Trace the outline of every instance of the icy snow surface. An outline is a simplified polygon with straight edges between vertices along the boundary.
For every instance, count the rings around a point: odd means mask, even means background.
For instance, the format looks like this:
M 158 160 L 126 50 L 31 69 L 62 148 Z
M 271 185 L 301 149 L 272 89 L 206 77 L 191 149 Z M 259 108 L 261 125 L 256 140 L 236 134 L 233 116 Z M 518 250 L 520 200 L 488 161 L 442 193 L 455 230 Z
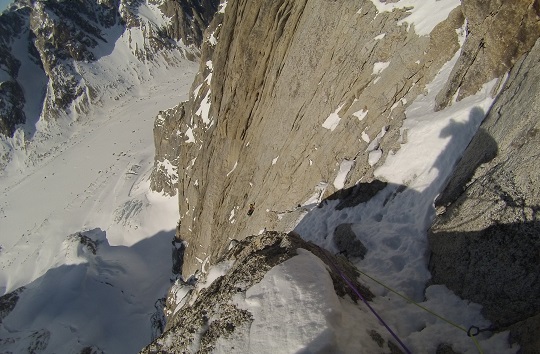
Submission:
M 78 121 L 68 125 L 69 133 L 30 144 L 29 148 L 39 151 L 39 144 L 47 145 L 42 160 L 36 155 L 19 148 L 11 165 L 0 177 L 0 287 L 2 295 L 25 285 L 17 306 L 0 324 L 0 337 L 3 351 L 28 352 L 30 343 L 40 332 L 45 338 L 50 335 L 46 353 L 76 353 L 86 346 L 94 345 L 107 353 L 135 353 L 151 341 L 150 317 L 156 310 L 153 303 L 167 293 L 171 269 L 170 244 L 178 217 L 177 200 L 150 191 L 148 178 L 154 161 L 153 121 L 159 111 L 173 106 L 185 99 L 197 69 L 197 64 L 185 61 L 177 66 L 166 67 L 164 61 L 158 62 L 151 71 L 135 61 L 127 48 L 118 42 L 113 55 L 105 56 L 95 64 L 81 64 L 90 72 L 95 72 L 95 81 L 102 90 L 101 104 L 92 108 L 88 116 L 79 116 Z M 97 254 L 93 254 L 90 248 L 80 244 L 78 236 L 69 236 L 79 232 L 97 243 Z M 45 125 L 36 124 L 37 136 L 50 134 L 53 130 Z M 174 173 L 174 166 L 167 164 L 166 168 Z M 111 75 L 115 75 L 118 81 L 110 81 Z M 127 82 L 127 86 L 115 86 Z M 27 107 L 31 113 L 35 107 Z
M 235 300 L 237 306 L 252 313 L 254 320 L 249 331 L 249 340 L 242 339 L 237 341 L 218 339 L 216 351 L 226 353 L 234 345 L 235 352 L 250 353 L 319 353 L 323 352 L 356 353 L 360 352 L 377 353 L 379 348 L 375 342 L 370 339 L 368 331 L 377 329 L 377 320 L 370 320 L 364 308 L 355 305 L 349 300 L 340 298 L 335 293 L 332 280 L 323 262 L 307 250 L 299 249 L 298 255 L 278 265 L 265 274 L 261 282 L 251 287 L 244 296 L 236 295 Z
M 343 103 L 342 105 L 337 108 L 333 113 L 331 113 L 322 125 L 323 127 L 332 131 L 336 130 L 335 129 L 338 125 L 341 119 L 339 116 L 338 112 L 341 110 L 344 105 Z

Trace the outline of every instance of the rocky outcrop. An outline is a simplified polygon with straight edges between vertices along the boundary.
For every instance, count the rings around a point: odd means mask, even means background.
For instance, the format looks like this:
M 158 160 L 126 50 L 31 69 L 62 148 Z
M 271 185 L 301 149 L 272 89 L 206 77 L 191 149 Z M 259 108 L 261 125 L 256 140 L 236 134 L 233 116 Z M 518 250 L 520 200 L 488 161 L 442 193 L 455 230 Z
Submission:
M 4 295 L 0 297 L 0 325 L 3 320 L 16 306 L 21 294 L 25 289 L 24 287 L 20 287 L 14 291 Z
M 167 0 L 162 2 L 154 0 L 154 2 L 159 3 L 164 15 L 171 19 L 171 24 L 165 30 L 168 36 L 177 40 L 182 40 L 184 44 L 191 45 L 201 46 L 203 41 L 203 35 L 204 31 L 211 21 L 217 10 L 218 0 Z
M 357 300 L 357 296 L 345 282 L 342 276 L 347 277 L 366 299 L 371 300 L 373 296 L 367 289 L 356 281 L 358 275 L 354 267 L 343 258 L 337 258 L 313 244 L 303 241 L 298 235 L 273 232 L 267 232 L 259 236 L 250 237 L 238 242 L 234 242 L 218 263 L 226 265 L 227 271 L 215 279 L 208 280 L 206 287 L 191 290 L 186 299 L 168 302 L 169 316 L 166 329 L 162 336 L 140 352 L 145 353 L 154 353 L 213 352 L 219 339 L 249 335 L 249 331 L 245 331 L 245 326 L 249 327 L 253 321 L 253 314 L 237 305 L 238 299 L 245 295 L 248 289 L 260 282 L 271 269 L 307 250 L 325 265 L 334 287 L 333 291 L 339 296 Z M 322 289 L 314 289 L 310 284 L 294 283 L 294 286 L 305 286 L 299 290 L 307 300 L 313 291 L 322 292 Z M 246 352 L 247 344 L 241 339 L 236 343 L 245 346 L 231 349 L 235 352 Z M 385 340 L 376 332 L 372 337 L 374 341 L 378 338 L 385 344 Z M 332 350 L 338 350 L 343 343 L 335 342 Z M 288 311 L 287 307 L 275 308 L 275 311 Z M 288 323 L 291 331 L 298 323 Z M 204 284 L 207 274 L 198 280 Z M 317 273 L 316 277 L 324 277 L 328 275 Z M 328 304 L 320 304 L 320 308 L 327 308 Z M 338 267 L 342 273 L 337 272 Z
M 483 83 L 502 76 L 510 70 L 521 56 L 532 48 L 540 31 L 540 24 L 538 20 L 540 13 L 540 6 L 536 0 L 530 0 L 515 2 L 500 0 L 493 1 L 475 0 L 462 0 L 463 15 L 467 18 L 467 38 L 463 46 L 461 55 L 445 87 L 439 94 L 437 98 L 437 110 L 450 104 L 453 98 L 460 100 L 477 92 L 481 87 Z
M 519 325 L 523 321 L 530 321 L 540 313 L 540 254 L 540 216 L 538 212 L 540 203 L 540 184 L 537 158 L 540 142 L 538 113 L 540 109 L 540 88 L 539 81 L 540 41 L 537 41 L 532 50 L 515 64 L 500 95 L 465 153 L 448 185 L 437 201 L 439 215 L 430 232 L 429 240 L 431 251 L 430 269 L 435 283 L 444 284 L 461 296 L 483 305 L 485 316 L 501 328 L 512 326 L 516 329 L 515 338 L 539 338 L 538 325 L 531 335 L 531 325 Z M 534 353 L 534 341 L 521 342 L 524 352 Z
M 20 68 L 20 62 L 11 52 L 12 36 L 21 32 L 24 26 L 28 23 L 27 19 L 29 12 L 26 8 L 19 11 L 7 12 L 0 16 L 0 135 L 10 136 L 14 133 L 16 125 L 24 123 L 26 118 L 23 110 L 25 101 L 21 86 L 16 79 L 18 76 Z
M 82 77 L 76 68 L 75 61 L 92 61 L 96 59 L 92 49 L 106 42 L 102 28 L 107 29 L 116 24 L 119 17 L 113 1 L 105 2 L 100 4 L 90 1 L 80 2 L 48 3 L 38 2 L 32 5 L 29 24 L 29 36 L 36 38 L 32 41 L 39 56 L 41 65 L 49 80 L 49 92 L 44 103 L 44 109 L 47 115 L 51 118 L 66 110 L 71 103 L 85 94 L 86 92 Z
M 24 99 L 24 95 L 20 86 L 17 82 L 13 81 L 0 82 L 0 134 L 7 135 L 12 135 L 15 130 L 16 125 L 25 122 L 25 115 L 23 110 L 25 101 Z
M 176 107 L 160 112 L 154 123 L 154 127 L 153 131 L 155 148 L 154 165 L 150 181 L 152 190 L 172 196 L 177 195 L 178 171 L 177 169 L 180 152 L 180 147 L 184 141 L 184 136 L 179 134 L 182 124 L 178 117 L 184 116 L 185 105 L 181 104 Z
M 185 273 L 190 275 L 199 267 L 194 257 L 203 258 L 203 254 L 209 254 L 213 263 L 224 250 L 228 242 L 223 235 L 232 234 L 241 239 L 265 228 L 288 231 L 279 218 L 280 213 L 306 201 L 315 193 L 327 196 L 344 186 L 334 183 L 342 163 L 351 167 L 344 184 L 347 188 L 361 179 L 369 183 L 373 171 L 389 152 L 399 147 L 400 129 L 406 106 L 420 94 L 445 62 L 459 49 L 457 30 L 463 27 L 464 19 L 460 7 L 455 8 L 444 21 L 434 28 L 430 36 L 418 36 L 413 28 L 398 25 L 408 14 L 405 8 L 379 14 L 370 1 L 359 4 L 343 1 L 230 1 L 218 13 L 206 33 L 199 75 L 194 82 L 190 99 L 180 111 L 185 114 L 177 119 L 182 124 L 157 139 L 166 140 L 179 131 L 183 138 L 178 165 L 178 186 L 181 219 L 179 237 L 187 241 Z M 247 216 L 248 206 L 255 203 L 254 215 Z M 373 158 L 373 150 L 380 154 L 380 159 Z

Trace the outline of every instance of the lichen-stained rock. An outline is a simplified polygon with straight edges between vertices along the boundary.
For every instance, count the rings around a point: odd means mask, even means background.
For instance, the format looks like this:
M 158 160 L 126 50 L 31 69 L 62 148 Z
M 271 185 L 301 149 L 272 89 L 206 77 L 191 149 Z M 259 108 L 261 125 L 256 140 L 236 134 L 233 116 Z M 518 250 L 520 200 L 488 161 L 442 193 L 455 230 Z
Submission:
M 500 95 L 464 154 L 446 188 L 437 201 L 439 215 L 430 231 L 429 240 L 431 251 L 430 269 L 433 276 L 432 282 L 446 285 L 460 296 L 481 304 L 486 317 L 498 326 L 506 327 L 540 313 L 540 233 L 540 174 L 538 160 L 540 145 L 540 121 L 538 117 L 540 110 L 540 43 L 538 40 L 532 50 L 518 61 L 511 72 Z M 521 343 L 523 348 L 527 348 L 530 343 Z M 536 326 L 536 339 L 540 335 Z M 534 337 L 529 331 L 528 338 Z
M 305 286 L 299 292 L 304 295 L 306 303 L 309 302 L 311 291 L 322 293 L 327 290 L 332 291 L 340 297 L 346 296 L 357 301 L 358 297 L 342 278 L 342 274 L 349 279 L 367 300 L 371 300 L 373 296 L 367 289 L 356 281 L 358 275 L 354 267 L 342 257 L 335 257 L 317 246 L 302 240 L 298 235 L 273 232 L 266 232 L 259 236 L 254 236 L 234 243 L 220 260 L 220 264 L 226 264 L 224 273 L 215 279 L 209 279 L 205 286 L 192 291 L 187 300 L 178 308 L 170 309 L 166 330 L 161 337 L 145 348 L 141 353 L 154 353 L 213 352 L 219 339 L 237 337 L 235 342 L 246 345 L 244 349 L 236 347 L 233 352 L 247 352 L 247 343 L 238 338 L 249 337 L 249 328 L 254 320 L 252 313 L 238 305 L 238 298 L 244 296 L 247 290 L 261 281 L 270 270 L 307 250 L 309 254 L 323 264 L 333 283 L 333 289 L 315 289 L 309 284 L 294 283 L 295 286 Z M 302 298 L 298 302 L 299 307 L 294 309 L 299 315 L 304 314 L 308 316 L 305 309 L 301 308 Z M 299 323 L 281 324 L 293 330 Z M 334 325 L 340 321 L 338 315 L 335 320 L 328 321 Z M 320 304 L 320 308 L 324 309 L 331 306 L 330 304 Z M 314 277 L 324 277 L 328 275 L 314 273 Z M 334 349 L 345 344 L 336 342 Z M 308 314 L 316 317 L 316 312 Z M 294 274 L 288 274 L 293 279 Z M 203 276 L 200 281 L 206 281 Z M 175 307 L 175 302 L 169 304 Z M 281 315 L 288 316 L 289 312 Z M 277 307 L 275 311 L 281 311 Z
M 373 179 L 372 173 L 384 160 L 389 152 L 398 149 L 405 108 L 421 93 L 443 65 L 450 60 L 459 49 L 458 33 L 463 32 L 464 18 L 459 5 L 427 35 L 418 36 L 413 26 L 400 25 L 409 16 L 406 9 L 398 8 L 391 12 L 378 13 L 372 2 L 306 0 L 238 1 L 223 3 L 207 31 L 203 47 L 199 74 L 195 80 L 180 128 L 185 138 L 179 150 L 178 183 L 181 225 L 179 236 L 188 242 L 184 268 L 185 275 L 193 274 L 199 266 L 197 260 L 209 256 L 212 264 L 225 249 L 228 241 L 224 235 L 233 234 L 240 238 L 259 233 L 263 228 L 285 230 L 280 218 L 283 212 L 308 200 L 315 192 L 327 197 L 342 186 L 333 184 L 344 160 L 353 167 L 345 177 L 344 187 L 349 187 L 361 179 L 367 182 Z M 382 157 L 376 161 L 368 157 L 375 148 Z M 246 215 L 251 203 L 256 205 L 253 215 Z

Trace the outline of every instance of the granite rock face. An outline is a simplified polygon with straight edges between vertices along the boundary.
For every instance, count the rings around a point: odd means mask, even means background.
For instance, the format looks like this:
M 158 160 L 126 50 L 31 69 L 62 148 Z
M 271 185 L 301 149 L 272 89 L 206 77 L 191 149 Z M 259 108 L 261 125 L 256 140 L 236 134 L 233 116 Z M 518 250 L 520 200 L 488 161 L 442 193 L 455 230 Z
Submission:
M 476 93 L 484 84 L 497 78 L 498 99 L 437 202 L 439 215 L 430 234 L 432 282 L 445 284 L 461 296 L 484 305 L 486 316 L 501 328 L 536 320 L 538 298 L 538 184 L 535 161 L 538 144 L 537 62 L 538 6 L 536 1 L 517 2 L 465 0 L 427 35 L 418 36 L 413 27 L 399 25 L 409 16 L 406 9 L 378 13 L 372 1 L 275 0 L 254 2 L 241 0 L 223 2 L 204 36 L 199 72 L 192 86 L 189 100 L 161 115 L 156 124 L 157 168 L 167 159 L 175 168 L 178 179 L 155 172 L 154 188 L 178 193 L 180 216 L 176 237 L 187 242 L 182 273 L 187 277 L 200 271 L 201 265 L 215 264 L 226 252 L 231 237 L 239 240 L 268 230 L 289 231 L 303 211 L 301 205 L 314 198 L 358 196 L 339 205 L 343 208 L 356 204 L 385 187 L 386 182 L 375 179 L 372 172 L 408 138 L 401 130 L 405 109 L 424 91 L 444 64 L 456 55 L 457 63 L 437 98 L 436 110 Z M 346 245 L 352 238 L 346 223 L 335 231 Z M 350 169 L 343 182 L 336 182 L 343 165 Z M 533 338 L 533 333 L 515 330 L 515 338 Z M 507 283 L 513 276 L 520 280 L 515 286 Z M 356 256 L 362 257 L 363 247 L 358 243 Z M 364 191 L 355 190 L 361 180 Z
M 478 91 L 484 83 L 502 76 L 510 70 L 521 56 L 532 48 L 540 31 L 540 24 L 538 20 L 540 13 L 540 5 L 536 0 L 516 1 L 510 1 L 498 0 L 494 1 L 476 0 L 462 0 L 463 13 L 467 20 L 467 38 L 463 46 L 462 53 L 445 87 L 439 94 L 437 98 L 437 109 L 441 109 L 450 104 L 454 96 L 458 101 Z
M 459 6 L 427 36 L 418 36 L 413 29 L 397 24 L 407 16 L 406 8 L 380 14 L 369 0 L 359 4 L 346 1 L 301 0 L 303 1 L 231 1 L 221 7 L 207 30 L 202 50 L 199 74 L 194 81 L 189 101 L 177 110 L 181 117 L 173 118 L 179 125 L 161 133 L 157 140 L 170 140 L 174 134 L 182 136 L 177 163 L 180 218 L 178 237 L 188 242 L 184 268 L 185 275 L 192 274 L 198 267 L 195 257 L 203 259 L 208 255 L 213 263 L 229 243 L 223 235 L 231 234 L 240 239 L 259 232 L 263 229 L 289 231 L 292 218 L 281 218 L 282 214 L 318 193 L 325 197 L 340 189 L 333 184 L 343 162 L 352 166 L 344 184 L 348 188 L 362 178 L 368 183 L 378 163 L 368 158 L 375 149 L 382 154 L 381 163 L 390 151 L 399 147 L 400 130 L 406 106 L 424 90 L 443 64 L 452 58 L 459 48 L 458 33 L 465 21 Z M 254 214 L 247 216 L 250 203 L 255 205 Z
M 507 327 L 538 315 L 540 311 L 540 208 L 540 184 L 537 157 L 540 144 L 540 122 L 537 115 L 540 110 L 540 42 L 537 41 L 533 49 L 515 64 L 505 84 L 502 92 L 488 114 L 479 131 L 468 147 L 446 188 L 437 201 L 439 215 L 432 228 L 429 237 L 431 252 L 430 268 L 434 283 L 444 284 L 461 296 L 483 305 L 485 315 L 498 326 Z M 540 334 L 536 325 L 536 338 Z

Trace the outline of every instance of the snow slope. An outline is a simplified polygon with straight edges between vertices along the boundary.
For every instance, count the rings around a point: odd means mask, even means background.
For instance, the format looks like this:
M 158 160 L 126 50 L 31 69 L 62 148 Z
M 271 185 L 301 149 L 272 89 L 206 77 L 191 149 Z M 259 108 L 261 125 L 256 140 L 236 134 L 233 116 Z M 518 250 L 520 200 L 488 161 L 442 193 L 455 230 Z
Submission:
M 67 353 L 80 351 L 83 347 L 93 345 L 109 353 L 133 353 L 151 341 L 150 318 L 155 311 L 154 302 L 166 294 L 171 266 L 170 243 L 178 217 L 177 200 L 150 192 L 148 180 L 153 163 L 154 152 L 152 131 L 154 120 L 159 111 L 173 106 L 185 99 L 197 68 L 196 63 L 178 59 L 176 65 L 168 65 L 165 59 L 145 67 L 135 61 L 120 40 L 114 51 L 94 64 L 85 64 L 88 71 L 93 70 L 97 81 L 117 83 L 119 87 L 109 86 L 98 106 L 92 107 L 89 114 L 76 117 L 76 122 L 60 122 L 57 127 L 41 126 L 37 129 L 50 138 L 29 144 L 34 153 L 20 149 L 16 159 L 0 179 L 0 286 L 3 295 L 25 285 L 15 310 L 3 320 L 0 329 L 3 351 L 24 352 L 33 346 L 43 347 L 45 352 Z M 81 243 L 77 231 L 98 243 L 96 255 Z M 69 129 L 57 138 L 51 138 L 50 133 L 61 127 Z
M 406 109 L 406 119 L 402 128 L 402 144 L 398 152 L 390 152 L 384 164 L 374 172 L 378 179 L 388 182 L 387 186 L 369 201 L 353 207 L 337 210 L 338 200 L 325 201 L 321 208 L 315 208 L 312 199 L 303 205 L 313 207 L 300 221 L 295 230 L 302 237 L 336 253 L 340 251 L 334 243 L 334 229 L 341 224 L 350 224 L 356 236 L 366 247 L 368 251 L 364 259 L 351 259 L 359 270 L 453 322 L 466 329 L 473 325 L 486 329 L 491 324 L 480 315 L 481 306 L 459 298 L 444 286 L 425 286 L 430 277 L 427 267 L 427 231 L 435 215 L 433 204 L 462 153 L 480 125 L 493 101 L 491 93 L 496 81 L 488 83 L 474 96 L 466 98 L 439 112 L 434 111 L 435 96 L 441 90 L 459 56 L 459 52 L 442 69 L 430 85 L 425 96 L 420 96 Z M 478 349 L 466 333 L 418 308 L 383 287 L 368 277 L 364 276 L 360 278 L 377 296 L 374 302 L 374 307 L 397 333 L 412 352 L 425 353 L 434 353 L 439 343 L 449 343 L 455 351 L 465 353 L 477 353 Z M 484 332 L 478 338 L 481 347 L 485 352 L 513 353 L 518 350 L 507 346 L 507 331 L 491 336 L 491 332 Z

